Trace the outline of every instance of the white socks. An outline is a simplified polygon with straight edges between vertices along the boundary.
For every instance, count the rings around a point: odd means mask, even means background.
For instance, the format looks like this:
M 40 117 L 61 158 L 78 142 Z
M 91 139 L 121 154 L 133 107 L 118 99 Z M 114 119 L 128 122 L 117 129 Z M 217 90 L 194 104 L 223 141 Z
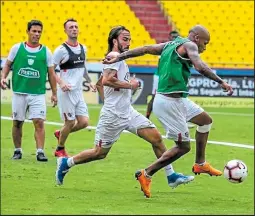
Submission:
M 71 167 L 75 165 L 73 158 L 74 157 L 71 157 L 67 159 L 67 164 L 70 168 Z
M 203 166 L 206 162 L 206 161 L 202 163 L 197 163 L 198 165 Z
M 163 168 L 165 168 L 166 176 L 168 176 L 174 173 L 174 170 L 171 164 L 168 165 Z
M 15 151 L 18 151 L 22 153 L 22 148 L 15 148 Z
M 43 153 L 44 152 L 43 149 L 39 148 L 38 148 L 36 152 L 36 156 L 38 153 Z

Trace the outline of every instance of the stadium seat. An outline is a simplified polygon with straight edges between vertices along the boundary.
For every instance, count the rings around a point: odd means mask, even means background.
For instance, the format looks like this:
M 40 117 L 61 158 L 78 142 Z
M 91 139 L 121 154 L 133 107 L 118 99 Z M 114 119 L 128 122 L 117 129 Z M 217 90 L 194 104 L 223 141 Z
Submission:
M 182 36 L 187 36 L 190 27 L 196 24 L 201 24 L 208 28 L 211 34 L 211 42 L 207 47 L 207 51 L 200 56 L 212 66 L 217 67 L 229 67 L 250 68 L 254 68 L 254 34 L 253 36 L 254 28 L 254 1 L 183 1 L 167 1 L 161 0 L 160 3 L 161 3 L 166 14 L 174 24 Z
M 131 48 L 148 44 L 152 44 L 156 43 L 154 39 L 152 39 L 139 20 L 124 1 L 38 1 L 18 1 L 14 2 L 10 1 L 2 1 L 1 16 L 1 24 L 2 28 L 1 35 L 1 56 L 6 58 L 12 45 L 18 42 L 27 40 L 26 32 L 27 22 L 33 19 L 38 19 L 42 21 L 44 26 L 41 42 L 49 47 L 53 51 L 59 45 L 65 41 L 66 37 L 63 27 L 63 24 L 67 18 L 74 18 L 78 21 L 80 29 L 80 34 L 79 39 L 80 43 L 84 43 L 88 48 L 88 61 L 100 61 L 104 56 L 108 48 L 107 40 L 108 34 L 111 28 L 117 25 L 125 25 L 131 32 Z M 155 56 L 147 55 L 142 57 L 136 58 L 128 61 L 129 64 L 148 65 L 156 65 L 157 61 L 157 57 Z

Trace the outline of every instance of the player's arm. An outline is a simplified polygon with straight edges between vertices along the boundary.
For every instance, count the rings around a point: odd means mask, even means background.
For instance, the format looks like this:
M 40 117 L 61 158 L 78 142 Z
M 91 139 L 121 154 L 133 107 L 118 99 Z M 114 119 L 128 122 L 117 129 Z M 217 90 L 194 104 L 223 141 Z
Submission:
M 57 89 L 56 85 L 57 86 L 55 70 L 53 62 L 53 57 L 51 52 L 47 47 L 47 62 L 48 74 L 48 78 L 51 88 L 52 93 L 51 98 L 51 102 L 53 103 L 53 107 L 55 107 L 57 104 Z
M 157 55 L 161 55 L 162 52 L 165 46 L 168 42 L 167 43 L 163 43 L 152 45 L 148 45 L 141 47 L 136 48 L 122 53 L 119 55 L 112 57 L 114 56 L 105 56 L 107 57 L 103 60 L 103 64 L 111 64 L 120 61 L 130 58 L 146 55 L 145 54 Z
M 108 68 L 103 70 L 102 84 L 105 86 L 108 86 L 114 88 L 131 89 L 137 89 L 139 86 L 139 82 L 137 80 L 133 79 L 129 82 L 120 81 L 117 77 L 117 71 L 113 69 Z
M 103 102 L 104 100 L 104 95 L 103 86 L 102 82 L 103 76 L 101 75 L 96 84 L 96 87 L 100 97 Z
M 1 87 L 2 89 L 6 89 L 7 87 L 6 83 L 7 83 L 6 77 L 7 78 L 8 76 L 10 71 L 15 58 L 17 54 L 17 52 L 21 44 L 22 43 L 18 43 L 13 46 L 12 47 L 7 58 L 4 66 L 2 70 L 1 77 Z
M 59 47 L 54 51 L 53 56 L 54 69 L 56 69 L 57 66 L 61 64 L 59 63 L 62 62 L 63 58 L 63 49 L 61 49 L 61 46 Z M 69 91 L 71 88 L 71 86 L 67 83 L 64 82 L 64 80 L 62 80 L 60 76 L 57 75 L 57 73 L 55 73 L 55 77 L 56 81 L 61 89 L 62 89 L 63 92 Z
M 55 71 L 53 65 L 52 67 L 48 67 L 48 77 L 52 92 L 53 95 L 56 95 L 57 90 L 56 85 L 57 82 L 56 81 Z
M 218 75 L 214 73 L 210 67 L 204 62 L 202 60 L 199 55 L 197 45 L 192 42 L 188 42 L 183 45 L 189 58 L 194 66 L 194 67 L 198 72 L 206 77 L 219 83 L 224 90 L 229 92 L 228 95 L 232 95 L 233 93 L 232 87 L 221 79 Z
M 1 75 L 1 87 L 2 89 L 6 89 L 7 88 L 7 84 L 6 86 L 7 81 L 6 79 L 11 69 L 12 64 L 13 62 L 7 59 L 3 68 Z
M 91 79 L 89 75 L 88 71 L 86 67 L 86 66 L 85 64 L 84 72 L 83 76 L 89 84 L 89 85 L 93 92 L 96 92 L 97 86 L 96 88 L 96 84 L 95 86 Z

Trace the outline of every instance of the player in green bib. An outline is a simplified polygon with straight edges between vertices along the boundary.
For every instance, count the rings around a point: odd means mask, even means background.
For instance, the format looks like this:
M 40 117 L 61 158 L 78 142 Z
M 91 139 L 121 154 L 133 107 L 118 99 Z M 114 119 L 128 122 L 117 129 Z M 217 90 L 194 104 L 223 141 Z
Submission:
M 43 27 L 42 21 L 36 20 L 31 20 L 27 26 L 28 41 L 15 44 L 11 49 L 2 72 L 1 79 L 1 87 L 6 90 L 7 76 L 12 68 L 12 91 L 13 89 L 12 106 L 13 122 L 12 135 L 15 148 L 12 159 L 22 159 L 22 153 L 21 143 L 22 139 L 22 127 L 27 114 L 28 114 L 28 118 L 32 120 L 35 128 L 35 133 L 34 135 L 36 143 L 36 157 L 38 161 L 48 161 L 48 160 L 44 153 L 45 134 L 44 123 L 46 116 L 46 102 L 45 98 L 46 86 L 46 80 L 48 76 L 52 91 L 51 101 L 54 103 L 54 107 L 57 103 L 56 90 L 56 80 L 51 51 L 45 46 L 39 43 Z
M 175 140 L 176 145 L 167 151 L 157 160 L 152 164 L 143 170 L 139 170 L 138 173 L 141 173 L 138 179 L 141 185 L 142 191 L 150 190 L 150 179 L 152 175 L 165 166 L 173 162 L 190 151 L 190 137 L 187 122 L 191 122 L 198 125 L 195 136 L 196 140 L 196 159 L 192 169 L 195 174 L 206 173 L 212 176 L 217 176 L 222 175 L 222 172 L 212 167 L 205 159 L 205 149 L 210 129 L 212 125 L 212 119 L 202 108 L 187 98 L 189 92 L 187 86 L 190 75 L 190 70 L 192 66 L 201 74 L 210 79 L 215 81 L 227 92 L 229 96 L 233 94 L 232 87 L 215 74 L 209 66 L 201 60 L 199 54 L 206 50 L 206 46 L 210 40 L 210 35 L 207 29 L 200 25 L 196 25 L 190 29 L 189 33 L 187 38 L 177 37 L 174 41 L 170 42 L 147 46 L 142 47 L 127 51 L 111 59 L 104 59 L 103 64 L 109 64 L 129 58 L 147 54 L 158 55 L 162 55 L 158 64 L 158 70 L 159 80 L 158 87 L 153 106 L 153 112 L 166 130 L 167 138 Z

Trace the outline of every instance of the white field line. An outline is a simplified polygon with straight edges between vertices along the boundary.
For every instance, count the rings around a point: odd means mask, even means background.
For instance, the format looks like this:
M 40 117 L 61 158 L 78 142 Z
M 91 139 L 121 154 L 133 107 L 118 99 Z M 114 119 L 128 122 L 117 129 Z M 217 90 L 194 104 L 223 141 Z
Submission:
M 208 112 L 208 114 L 222 115 L 231 116 L 254 116 L 254 113 L 235 113 L 219 112 Z M 93 106 L 88 106 L 88 109 L 100 109 L 103 107 L 97 106 L 95 106 L 91 105 Z M 147 110 L 144 108 L 140 108 L 136 107 L 135 109 L 138 111 L 143 112 Z
M 209 141 L 209 139 L 207 143 L 218 145 L 221 145 L 230 146 L 243 148 L 254 149 L 254 146 L 246 144 L 233 143 L 227 142 L 213 141 Z M 64 123 L 55 122 L 45 121 L 45 124 L 52 125 L 62 126 L 63 124 Z M 4 120 L 12 120 L 12 118 L 11 117 L 1 116 L 1 119 Z M 97 128 L 94 126 L 89 126 L 85 129 L 91 130 L 95 130 Z M 33 123 L 32 122 L 31 120 L 25 120 L 25 122 Z M 127 133 L 131 133 L 125 130 L 122 132 Z M 191 139 L 191 141 L 195 141 L 195 139 Z M 166 138 L 166 136 L 161 136 L 164 138 Z

